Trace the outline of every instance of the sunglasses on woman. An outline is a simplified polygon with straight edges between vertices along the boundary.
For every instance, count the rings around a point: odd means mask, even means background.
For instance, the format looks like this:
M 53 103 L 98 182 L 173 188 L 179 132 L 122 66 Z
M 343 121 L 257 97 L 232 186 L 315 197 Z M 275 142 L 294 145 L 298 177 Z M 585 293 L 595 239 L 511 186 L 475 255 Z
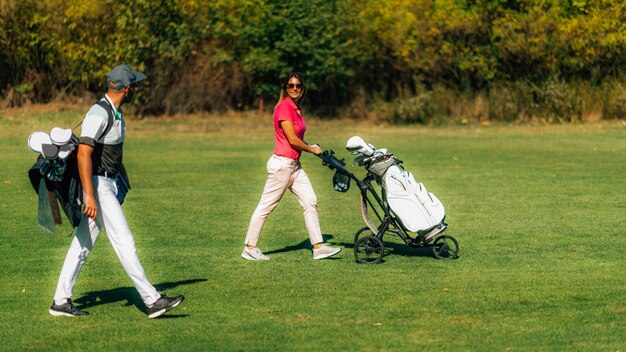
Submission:
M 299 89 L 302 88 L 302 84 L 298 83 L 298 84 L 289 83 L 288 85 L 287 83 L 287 88 L 291 89 L 295 88 Z

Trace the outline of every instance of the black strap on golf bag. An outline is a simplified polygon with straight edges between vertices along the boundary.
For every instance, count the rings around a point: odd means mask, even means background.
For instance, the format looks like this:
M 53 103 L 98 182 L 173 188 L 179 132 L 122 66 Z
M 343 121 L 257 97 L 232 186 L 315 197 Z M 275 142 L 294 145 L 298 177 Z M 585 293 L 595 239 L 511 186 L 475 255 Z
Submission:
M 106 101 L 104 100 L 100 100 L 95 103 L 100 106 L 106 111 L 107 111 L 108 116 L 107 125 L 105 129 L 101 135 L 100 138 L 104 137 L 110 130 L 112 128 L 114 119 L 113 111 L 113 107 Z
M 32 186 L 37 194 L 39 190 L 40 179 L 43 177 L 48 191 L 54 194 L 60 203 L 68 219 L 73 227 L 77 227 L 80 222 L 82 212 L 81 205 L 83 196 L 83 192 L 78 169 L 77 156 L 77 152 L 78 148 L 76 148 L 67 158 L 65 172 L 60 182 L 52 181 L 41 174 L 40 167 L 45 161 L 44 157 L 39 155 L 35 163 L 28 172 L 28 176 Z M 99 138 L 105 136 L 111 129 L 113 125 L 114 119 L 112 108 L 107 101 L 101 100 L 95 103 L 104 108 L 108 115 L 107 126 Z M 53 214 L 55 218 L 55 223 L 60 224 L 60 217 L 55 213 L 55 206 L 52 204 Z M 51 203 L 56 201 L 51 197 Z M 82 122 L 74 128 L 74 129 L 82 124 Z

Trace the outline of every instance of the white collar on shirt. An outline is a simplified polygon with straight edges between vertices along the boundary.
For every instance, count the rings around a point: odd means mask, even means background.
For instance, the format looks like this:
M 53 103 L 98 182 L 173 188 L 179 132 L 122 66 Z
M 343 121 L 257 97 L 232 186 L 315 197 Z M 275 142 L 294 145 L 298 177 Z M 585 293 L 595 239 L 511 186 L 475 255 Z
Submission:
M 114 103 L 113 103 L 111 99 L 108 95 L 109 94 L 105 94 L 105 99 L 107 100 L 111 107 L 113 107 L 114 112 L 117 113 L 117 109 L 118 110 Z

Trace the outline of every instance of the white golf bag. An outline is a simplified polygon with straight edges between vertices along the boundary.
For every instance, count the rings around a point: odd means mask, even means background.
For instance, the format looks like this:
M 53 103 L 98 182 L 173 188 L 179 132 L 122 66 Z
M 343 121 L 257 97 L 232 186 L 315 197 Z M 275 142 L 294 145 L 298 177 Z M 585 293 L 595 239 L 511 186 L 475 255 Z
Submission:
M 361 154 L 365 157 L 361 160 L 368 171 L 380 177 L 385 191 L 387 204 L 400 220 L 406 229 L 413 232 L 428 230 L 436 226 L 442 222 L 445 216 L 445 210 L 443 205 L 435 195 L 427 191 L 425 186 L 421 183 L 417 182 L 411 173 L 404 170 L 395 156 L 387 153 L 387 149 L 378 149 L 367 143 L 361 137 L 355 136 L 348 140 L 346 148 L 354 154 Z
M 412 232 L 416 232 L 429 229 L 439 224 L 445 218 L 445 213 L 444 206 L 435 195 L 427 191 L 425 186 L 421 183 L 416 182 L 412 174 L 403 170 L 399 165 L 394 165 L 388 168 L 384 176 L 383 186 L 386 190 L 386 196 L 388 204 L 393 211 L 400 219 L 405 227 Z

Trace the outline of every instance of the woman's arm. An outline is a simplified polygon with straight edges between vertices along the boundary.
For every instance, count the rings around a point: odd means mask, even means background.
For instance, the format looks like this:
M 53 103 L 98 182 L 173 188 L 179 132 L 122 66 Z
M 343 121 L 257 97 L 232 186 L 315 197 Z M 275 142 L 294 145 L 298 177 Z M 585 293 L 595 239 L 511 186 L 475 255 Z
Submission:
M 315 146 L 311 146 L 307 144 L 299 138 L 296 134 L 295 127 L 293 121 L 289 120 L 281 120 L 280 125 L 283 130 L 286 137 L 288 141 L 292 147 L 299 150 L 308 152 L 317 155 L 323 153 L 320 147 L 316 145 Z

